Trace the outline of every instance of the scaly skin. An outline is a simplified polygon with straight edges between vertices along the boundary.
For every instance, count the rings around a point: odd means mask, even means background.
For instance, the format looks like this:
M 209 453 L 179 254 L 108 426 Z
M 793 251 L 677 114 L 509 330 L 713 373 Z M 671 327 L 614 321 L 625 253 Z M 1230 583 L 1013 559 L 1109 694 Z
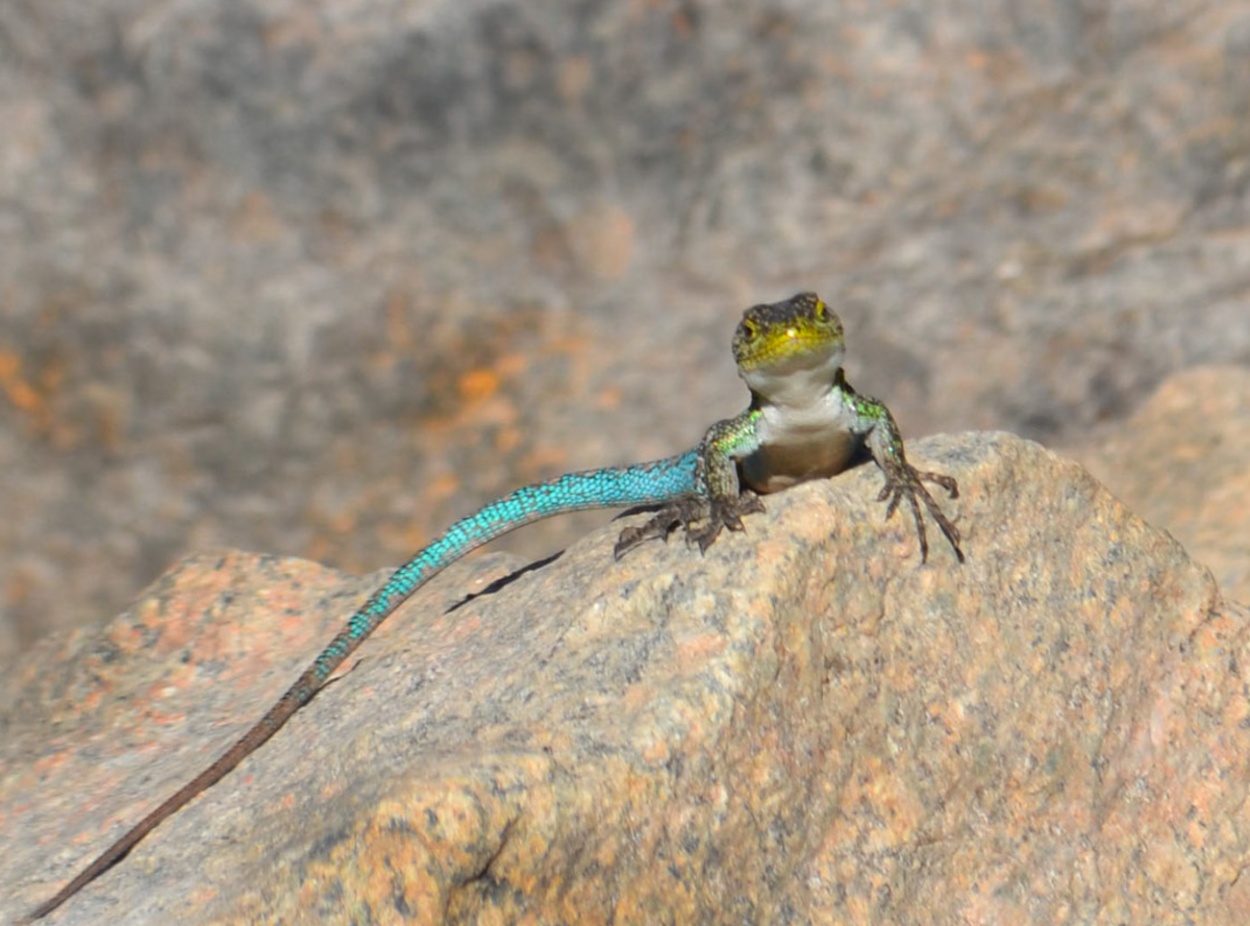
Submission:
M 408 598 L 445 567 L 501 535 L 536 520 L 584 509 L 662 505 L 661 511 L 643 524 L 623 530 L 614 551 L 617 557 L 647 538 L 665 538 L 680 525 L 690 541 L 706 551 L 723 529 L 743 530 L 741 516 L 764 509 L 758 497 L 806 480 L 836 475 L 868 455 L 879 465 L 886 479 L 878 500 L 888 500 L 887 519 L 906 500 L 915 520 L 923 562 L 929 556 L 921 508 L 922 503 L 948 540 L 959 562 L 964 562 L 959 533 L 922 484 L 935 482 L 957 498 L 956 480 L 948 476 L 915 470 L 907 461 L 894 418 L 880 401 L 857 394 L 846 381 L 840 366 L 845 348 L 841 321 L 815 294 L 803 293 L 782 302 L 747 309 L 737 329 L 732 346 L 739 371 L 751 390 L 751 403 L 741 415 L 714 424 L 694 451 L 650 463 L 574 473 L 515 491 L 451 526 L 444 534 L 405 563 L 375 592 L 267 713 L 208 768 L 160 804 L 47 901 L 19 921 L 27 924 L 48 914 L 120 860 L 164 820 L 223 777 L 272 736 L 311 699 L 349 655 Z
M 751 390 L 751 403 L 739 416 L 713 424 L 698 447 L 699 476 L 704 492 L 676 499 L 645 524 L 624 530 L 615 548 L 617 557 L 647 538 L 664 538 L 680 525 L 703 551 L 714 542 L 722 529 L 742 530 L 741 516 L 764 508 L 758 497 L 809 479 L 834 476 L 870 455 L 886 477 L 878 501 L 888 501 L 887 520 L 904 500 L 913 514 L 923 563 L 930 552 L 921 510 L 923 504 L 949 542 L 959 563 L 964 561 L 959 532 L 922 483 L 927 481 L 942 486 L 952 499 L 958 497 L 957 482 L 950 476 L 917 470 L 906 461 L 902 439 L 891 413 L 879 400 L 858 394 L 846 380 L 841 364 L 845 348 L 843 329 L 838 316 L 813 293 L 802 293 L 780 303 L 758 305 L 747 310 L 734 335 L 733 352 L 740 374 Z

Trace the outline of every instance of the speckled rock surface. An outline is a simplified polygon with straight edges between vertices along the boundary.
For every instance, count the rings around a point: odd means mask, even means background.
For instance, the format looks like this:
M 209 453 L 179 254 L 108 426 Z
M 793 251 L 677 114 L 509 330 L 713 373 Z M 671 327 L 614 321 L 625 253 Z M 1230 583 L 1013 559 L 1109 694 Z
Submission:
M 656 923 L 1241 923 L 1250 915 L 1243 859 L 1250 853 L 1247 611 L 1222 601 L 1212 580 L 1170 537 L 1138 520 L 1078 466 L 1006 434 L 930 439 L 912 448 L 917 463 L 957 475 L 968 562 L 961 568 L 940 544 L 923 567 L 907 521 L 882 522 L 878 476 L 868 468 L 769 498 L 767 512 L 702 556 L 679 545 L 650 545 L 612 566 L 613 526 L 449 613 L 445 607 L 505 572 L 496 556 L 452 568 L 384 627 L 345 674 L 232 775 L 173 818 L 65 908 L 57 922 Z M 43 899 L 148 807 L 202 767 L 274 699 L 377 577 L 347 579 L 305 563 L 231 553 L 184 561 L 108 628 L 42 644 L 4 681 L 0 843 L 0 919 Z
M 1226 597 L 1250 603 L 1250 369 L 1229 366 L 1198 368 L 1170 377 L 1129 420 L 1102 430 L 1095 439 L 1070 451 L 1134 511 L 1156 526 L 1170 531 L 1196 559 L 1210 567 Z

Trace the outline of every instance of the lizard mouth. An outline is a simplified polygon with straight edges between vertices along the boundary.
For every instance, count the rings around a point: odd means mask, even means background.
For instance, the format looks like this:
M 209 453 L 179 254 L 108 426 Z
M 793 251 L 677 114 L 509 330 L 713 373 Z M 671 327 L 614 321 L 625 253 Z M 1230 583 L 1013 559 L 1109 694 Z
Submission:
M 839 341 L 832 341 L 821 333 L 789 330 L 759 345 L 753 350 L 740 356 L 738 360 L 739 366 L 743 371 L 755 371 L 781 373 L 812 369 L 839 364 L 843 353 L 843 344 Z

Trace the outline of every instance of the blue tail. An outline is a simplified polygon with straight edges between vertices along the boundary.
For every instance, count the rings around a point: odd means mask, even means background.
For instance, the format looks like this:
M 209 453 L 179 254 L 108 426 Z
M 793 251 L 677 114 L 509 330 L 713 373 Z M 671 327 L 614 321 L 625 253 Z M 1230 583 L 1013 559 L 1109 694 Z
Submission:
M 626 467 L 598 469 L 567 474 L 550 481 L 520 488 L 457 522 L 397 570 L 385 584 L 352 616 L 345 627 L 317 658 L 305 681 L 311 683 L 308 696 L 324 682 L 350 652 L 425 581 L 459 558 L 511 530 L 554 515 L 581 510 L 655 504 L 702 493 L 697 475 L 698 453 L 693 450 L 681 455 Z

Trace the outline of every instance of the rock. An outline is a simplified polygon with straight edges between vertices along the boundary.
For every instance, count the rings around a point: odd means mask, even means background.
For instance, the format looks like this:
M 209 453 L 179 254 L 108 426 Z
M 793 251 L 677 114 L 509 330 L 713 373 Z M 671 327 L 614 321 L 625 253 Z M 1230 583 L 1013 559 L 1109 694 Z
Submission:
M 151 834 L 133 853 L 67 904 L 57 923 L 240 922 L 509 923 L 1235 923 L 1250 917 L 1250 891 L 1240 874 L 1250 847 L 1247 610 L 1221 600 L 1211 576 L 1169 536 L 1138 519 L 1078 465 L 1007 434 L 924 440 L 911 451 L 917 464 L 956 475 L 962 496 L 949 504 L 965 536 L 966 566 L 937 540 L 924 566 L 908 519 L 883 520 L 872 467 L 769 497 L 766 511 L 701 555 L 677 543 L 647 545 L 613 565 L 614 525 L 450 612 L 445 608 L 499 570 L 497 558 L 457 565 L 418 594 L 367 643 L 349 669 L 242 766 Z M 205 766 L 273 701 L 381 575 L 349 579 L 306 563 L 227 552 L 184 560 L 108 627 L 45 641 L 3 679 L 0 918 L 11 918 L 49 895 L 152 805 Z
M 1211 568 L 1225 596 L 1250 603 L 1250 465 L 1250 369 L 1228 366 L 1199 368 L 1170 376 L 1130 419 L 1107 428 L 1071 452 L 1128 505 L 1150 523 L 1171 531 L 1194 557 Z

